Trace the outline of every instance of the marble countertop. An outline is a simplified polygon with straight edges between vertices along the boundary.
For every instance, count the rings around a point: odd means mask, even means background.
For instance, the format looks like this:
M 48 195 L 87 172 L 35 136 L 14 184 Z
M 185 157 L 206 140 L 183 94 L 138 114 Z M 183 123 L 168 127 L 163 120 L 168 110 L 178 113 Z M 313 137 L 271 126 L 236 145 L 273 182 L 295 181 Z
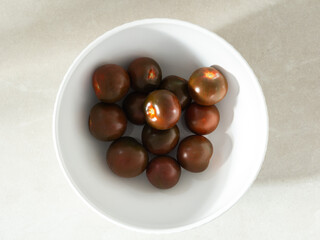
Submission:
M 320 239 L 320 68 L 320 0 L 301 0 L 200 1 L 192 0 L 165 1 L 93 0 L 47 1 L 23 0 L 23 1 L 0 1 L 0 118 L 0 239 L 140 239 L 150 239 L 150 235 L 130 231 L 110 223 L 90 210 L 72 190 L 62 173 L 55 155 L 52 138 L 52 117 L 55 98 L 62 79 L 71 63 L 84 47 L 100 35 L 118 25 L 138 19 L 157 17 L 175 18 L 195 23 L 216 33 L 232 44 L 244 57 L 255 71 L 266 97 L 270 121 L 269 143 L 266 158 L 259 176 L 251 188 L 234 207 L 217 219 L 205 225 L 186 232 L 152 236 L 152 239 L 266 239 Z

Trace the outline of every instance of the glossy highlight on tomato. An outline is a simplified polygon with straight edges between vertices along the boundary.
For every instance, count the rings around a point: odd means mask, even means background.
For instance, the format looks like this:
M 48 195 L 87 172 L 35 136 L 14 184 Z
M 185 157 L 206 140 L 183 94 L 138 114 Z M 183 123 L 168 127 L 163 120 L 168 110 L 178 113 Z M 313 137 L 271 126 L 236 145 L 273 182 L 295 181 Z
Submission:
M 220 115 L 218 110 L 216 106 L 215 105 L 209 106 L 202 106 L 195 103 L 192 103 L 188 108 L 186 111 L 185 117 L 186 123 L 189 129 L 193 132 L 197 134 L 202 135 L 208 134 L 214 131 L 217 127 L 219 123 L 220 119 Z
M 223 99 L 227 93 L 228 89 L 228 84 L 226 79 L 221 72 L 216 69 L 212 67 L 204 67 L 200 68 L 193 72 L 189 79 L 188 85 L 189 93 L 194 101 L 200 105 L 209 106 L 217 103 Z
M 127 120 L 125 114 L 119 106 L 115 104 L 109 104 L 100 102 L 93 106 L 90 112 L 89 119 L 89 128 L 90 132 L 93 136 L 99 140 L 104 141 L 111 141 L 116 139 L 122 136 L 126 130 L 127 124 Z
M 201 172 L 205 170 L 208 166 L 213 153 L 213 147 L 211 142 L 206 138 L 202 136 L 197 135 L 193 135 L 184 139 L 179 145 L 177 155 L 177 159 L 181 166 L 187 170 L 191 172 Z
M 144 110 L 146 118 L 147 123 L 152 127 L 159 130 L 165 130 L 173 127 L 178 121 L 180 117 L 181 113 L 181 107 L 179 102 L 176 96 L 171 92 L 167 90 L 157 90 L 150 93 L 147 97 L 144 103 Z
M 122 99 L 127 93 L 130 87 L 130 81 L 129 76 L 125 70 L 121 66 L 114 64 L 107 64 L 97 68 L 94 73 L 92 78 L 92 82 L 93 88 L 98 99 L 103 102 L 109 103 L 113 103 L 118 101 Z
M 108 150 L 106 155 L 107 163 L 111 170 L 117 175 L 121 177 L 129 178 L 137 176 L 141 174 L 145 170 L 148 163 L 148 156 L 147 152 L 141 144 L 137 142 L 134 138 L 130 137 L 122 137 L 111 144 Z
M 158 63 L 154 60 L 150 58 L 145 57 L 141 57 L 134 60 L 130 63 L 128 70 L 129 75 L 130 75 L 132 86 L 133 89 L 139 92 L 143 92 L 147 93 L 155 89 L 159 86 L 160 82 L 162 79 L 162 74 L 161 69 Z
M 171 188 L 177 184 L 179 180 L 181 173 L 181 168 L 180 166 L 173 158 L 165 156 L 161 156 L 155 158 L 148 164 L 146 172 L 147 177 L 151 184 L 156 187 L 160 189 L 167 189 Z

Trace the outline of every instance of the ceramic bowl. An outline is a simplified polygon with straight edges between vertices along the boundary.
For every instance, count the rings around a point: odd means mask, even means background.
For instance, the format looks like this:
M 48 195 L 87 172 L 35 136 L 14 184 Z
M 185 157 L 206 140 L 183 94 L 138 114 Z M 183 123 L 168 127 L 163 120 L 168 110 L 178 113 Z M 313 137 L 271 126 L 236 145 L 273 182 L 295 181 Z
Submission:
M 268 136 L 268 118 L 267 109 L 263 93 L 257 79 L 249 65 L 233 47 L 220 37 L 209 31 L 193 24 L 177 20 L 167 19 L 147 19 L 133 22 L 112 29 L 95 40 L 84 49 L 71 65 L 63 80 L 56 99 L 53 121 L 54 144 L 59 161 L 66 177 L 77 194 L 95 211 L 112 222 L 137 231 L 158 233 L 183 231 L 206 223 L 214 219 L 234 205 L 253 183 L 261 167 L 266 152 Z M 91 85 L 91 77 L 95 68 L 105 63 L 115 63 L 127 68 L 131 60 L 143 56 L 151 57 L 160 64 L 164 77 L 168 75 L 177 75 L 187 79 L 196 68 L 214 65 L 228 78 L 229 90 L 225 98 L 217 104 L 221 117 L 219 126 L 214 132 L 206 136 L 214 145 L 214 155 L 207 170 L 201 173 L 191 173 L 183 170 L 179 183 L 173 188 L 166 190 L 157 189 L 148 182 L 145 172 L 136 178 L 127 179 L 118 177 L 108 169 L 105 154 L 110 143 L 98 141 L 91 136 L 88 130 L 88 118 L 91 107 L 98 102 Z M 141 128 L 129 124 L 124 136 L 131 136 L 140 139 Z M 182 138 L 191 134 L 187 130 L 182 120 L 179 124 Z M 175 156 L 176 149 L 170 155 Z

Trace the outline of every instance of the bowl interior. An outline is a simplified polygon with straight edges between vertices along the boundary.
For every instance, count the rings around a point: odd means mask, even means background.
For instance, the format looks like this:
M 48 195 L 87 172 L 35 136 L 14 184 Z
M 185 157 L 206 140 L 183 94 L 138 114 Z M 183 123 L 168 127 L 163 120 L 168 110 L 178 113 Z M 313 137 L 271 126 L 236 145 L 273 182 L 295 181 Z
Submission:
M 193 227 L 214 218 L 234 204 L 253 182 L 259 170 L 264 157 L 267 139 L 268 126 L 266 108 L 263 95 L 256 79 L 250 68 L 238 53 L 223 40 L 214 34 L 193 25 L 173 20 L 150 20 L 126 25 L 106 33 L 86 48 L 74 62 L 65 77 L 57 98 L 54 128 L 55 141 L 59 158 L 67 176 L 76 190 L 89 205 L 112 221 L 131 228 L 148 231 L 167 231 Z M 155 59 L 161 66 L 164 77 L 173 74 L 188 79 L 192 72 L 199 67 L 215 65 L 227 78 L 230 90 L 224 100 L 217 104 L 221 117 L 220 123 L 216 131 L 206 136 L 212 141 L 214 148 L 214 155 L 207 170 L 202 173 L 194 174 L 183 170 L 180 181 L 174 188 L 167 190 L 156 189 L 148 182 L 145 173 L 135 178 L 125 179 L 116 176 L 107 167 L 105 156 L 109 143 L 99 142 L 91 136 L 88 130 L 88 117 L 91 107 L 98 102 L 91 86 L 91 76 L 96 67 L 105 63 L 116 63 L 126 68 L 133 59 L 142 56 L 147 56 Z M 140 139 L 142 127 L 134 127 L 130 123 L 125 135 Z M 191 134 L 187 132 L 184 122 L 180 121 L 181 138 Z M 176 149 L 171 155 L 175 156 Z

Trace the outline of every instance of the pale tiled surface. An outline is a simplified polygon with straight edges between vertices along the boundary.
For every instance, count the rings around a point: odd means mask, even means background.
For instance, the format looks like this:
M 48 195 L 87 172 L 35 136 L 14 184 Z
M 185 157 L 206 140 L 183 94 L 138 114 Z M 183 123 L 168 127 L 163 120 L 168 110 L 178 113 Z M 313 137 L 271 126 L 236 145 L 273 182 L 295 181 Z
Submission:
M 211 223 L 187 232 L 153 236 L 152 239 L 301 239 L 320 239 L 320 69 L 320 1 L 277 0 L 227 1 L 96 1 L 37 1 L 33 0 L 13 1 L 5 0 L 0 2 L 0 166 L 0 239 L 151 239 L 150 235 L 132 232 L 111 224 L 89 209 L 70 188 L 60 169 L 54 153 L 51 130 L 54 100 L 60 83 L 69 65 L 85 46 L 104 32 L 123 23 L 138 19 L 154 17 L 177 18 L 195 23 L 219 34 L 239 50 L 255 71 L 265 94 L 270 118 L 270 137 L 266 159 L 258 179 L 244 197 L 229 211 Z

